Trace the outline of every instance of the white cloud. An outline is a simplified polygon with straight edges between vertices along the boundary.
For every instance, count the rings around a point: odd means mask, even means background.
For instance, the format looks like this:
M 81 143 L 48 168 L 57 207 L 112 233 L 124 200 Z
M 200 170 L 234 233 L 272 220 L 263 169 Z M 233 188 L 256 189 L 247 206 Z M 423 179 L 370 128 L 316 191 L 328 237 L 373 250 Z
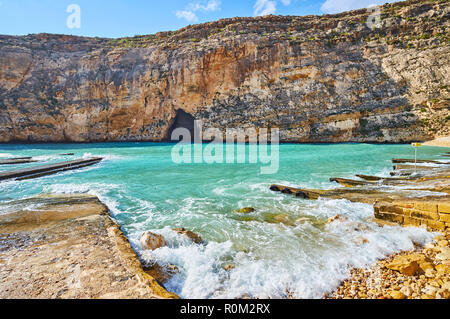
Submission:
M 254 15 L 257 16 L 261 16 L 273 14 L 276 12 L 277 8 L 277 0 L 256 0 L 255 4 L 254 5 Z M 288 6 L 291 4 L 292 0 L 281 0 L 281 3 L 286 6 Z
M 254 6 L 254 15 L 257 16 L 263 16 L 273 14 L 276 12 L 276 2 L 271 0 L 257 0 Z
M 194 12 L 186 10 L 176 11 L 176 16 L 181 19 L 183 18 L 188 21 L 191 22 L 197 22 L 198 20 L 198 18 Z
M 338 13 L 346 11 L 364 8 L 374 5 L 380 5 L 388 2 L 395 2 L 399 0 L 326 0 L 321 7 L 321 11 L 325 13 Z
M 189 22 L 197 22 L 198 20 L 197 14 L 196 14 L 198 11 L 203 12 L 212 12 L 220 10 L 221 2 L 220 0 L 210 0 L 206 2 L 205 0 L 201 2 L 193 2 L 188 5 L 184 10 L 180 10 L 176 12 L 176 16 L 181 19 L 182 18 L 188 21 Z

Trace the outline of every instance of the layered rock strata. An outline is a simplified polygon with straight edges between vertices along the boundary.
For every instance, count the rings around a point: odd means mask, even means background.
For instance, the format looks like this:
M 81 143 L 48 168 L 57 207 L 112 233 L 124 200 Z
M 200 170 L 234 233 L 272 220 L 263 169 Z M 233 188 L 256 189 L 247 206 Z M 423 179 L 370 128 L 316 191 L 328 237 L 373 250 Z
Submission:
M 449 38 L 448 34 L 450 5 L 448 0 L 434 1 L 411 0 L 382 6 L 380 27 L 372 29 L 369 24 L 371 12 L 360 10 L 335 15 L 313 16 L 271 16 L 252 18 L 236 18 L 187 27 L 175 32 L 162 32 L 154 35 L 117 39 L 87 38 L 63 35 L 42 34 L 23 36 L 0 36 L 0 142 L 81 142 L 114 141 L 161 141 L 169 139 L 172 131 L 181 123 L 190 127 L 193 120 L 203 120 L 204 127 L 225 128 L 279 128 L 282 142 L 404 142 L 429 139 L 449 135 Z

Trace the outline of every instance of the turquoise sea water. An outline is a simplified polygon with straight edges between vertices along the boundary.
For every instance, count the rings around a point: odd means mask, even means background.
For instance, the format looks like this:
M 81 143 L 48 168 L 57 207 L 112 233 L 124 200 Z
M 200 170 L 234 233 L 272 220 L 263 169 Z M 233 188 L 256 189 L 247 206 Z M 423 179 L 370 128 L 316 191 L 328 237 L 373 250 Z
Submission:
M 413 242 L 425 242 L 432 239 L 432 234 L 418 228 L 380 227 L 366 220 L 374 214 L 372 206 L 340 200 L 309 201 L 269 191 L 269 185 L 276 183 L 308 188 L 334 188 L 339 186 L 328 181 L 330 177 L 352 177 L 357 173 L 372 175 L 387 175 L 392 167 L 391 159 L 395 157 L 412 157 L 415 153 L 410 145 L 335 144 L 331 145 L 280 145 L 280 170 L 274 175 L 261 175 L 259 164 L 174 164 L 171 158 L 172 144 L 134 143 L 100 144 L 0 145 L 0 158 L 12 156 L 34 156 L 46 163 L 92 156 L 103 156 L 106 160 L 94 166 L 28 181 L 12 181 L 0 183 L 1 214 L 6 212 L 10 201 L 43 193 L 91 193 L 99 196 L 110 208 L 137 251 L 146 260 L 156 259 L 163 264 L 174 264 L 181 270 L 165 286 L 185 298 L 239 298 L 243 297 L 276 298 L 319 298 L 337 286 L 339 281 L 349 276 L 349 269 L 354 266 L 366 266 L 393 252 L 413 248 Z M 139 245 L 139 235 L 148 230 L 164 235 L 170 245 L 155 251 L 143 251 Z M 195 245 L 170 229 L 182 226 L 199 234 L 206 240 L 207 245 Z M 419 150 L 419 157 L 441 159 L 443 148 L 424 147 Z M 347 221 L 324 225 L 327 219 L 338 214 L 348 217 Z M 243 207 L 254 207 L 256 212 L 243 216 L 234 211 Z M 40 164 L 38 163 L 13 166 L 0 166 L 0 171 Z M 226 272 L 222 267 L 230 263 L 236 267 Z M 76 156 L 62 156 L 58 154 L 73 152 Z M 370 242 L 364 244 L 363 237 Z

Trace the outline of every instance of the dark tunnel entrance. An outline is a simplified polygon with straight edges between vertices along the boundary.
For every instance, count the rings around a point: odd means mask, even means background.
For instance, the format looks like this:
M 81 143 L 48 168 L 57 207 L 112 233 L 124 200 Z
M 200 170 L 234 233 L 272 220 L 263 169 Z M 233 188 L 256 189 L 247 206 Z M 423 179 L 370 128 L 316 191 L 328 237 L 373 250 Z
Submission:
M 191 142 L 195 141 L 194 140 L 194 135 L 195 119 L 192 115 L 188 113 L 183 110 L 179 109 L 177 112 L 174 122 L 170 128 L 169 133 L 168 140 L 171 140 L 171 139 L 173 131 L 177 129 L 178 128 L 184 128 L 188 130 L 190 132 L 191 136 Z M 175 140 L 172 140 L 173 141 L 177 142 L 181 141 L 182 137 L 178 136 L 177 136 Z M 189 141 L 184 141 L 187 142 Z

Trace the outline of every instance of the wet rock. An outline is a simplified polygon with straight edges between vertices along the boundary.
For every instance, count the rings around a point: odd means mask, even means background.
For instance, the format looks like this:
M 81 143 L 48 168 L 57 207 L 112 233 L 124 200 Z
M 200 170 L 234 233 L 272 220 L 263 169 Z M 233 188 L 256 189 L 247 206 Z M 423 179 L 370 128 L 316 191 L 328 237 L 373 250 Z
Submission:
M 394 258 L 394 260 L 386 265 L 386 268 L 398 271 L 404 275 L 411 276 L 415 275 L 419 270 L 424 274 L 427 270 L 434 271 L 434 266 L 426 256 L 422 254 L 417 253 L 413 253 L 408 255 L 401 255 Z
M 360 238 L 356 238 L 356 239 L 352 241 L 356 244 L 359 245 L 368 244 L 369 242 L 369 240 L 368 239 L 363 237 L 358 237 Z
M 270 190 L 276 192 L 280 192 L 280 190 L 277 186 L 273 185 L 270 187 Z
M 399 291 L 394 290 L 389 292 L 389 296 L 393 299 L 405 299 L 406 297 L 404 293 L 403 295 L 403 293 Z
M 330 224 L 334 222 L 338 221 L 342 222 L 348 220 L 347 218 L 341 215 L 337 215 L 328 219 L 327 224 Z
M 285 188 L 280 191 L 284 194 L 292 194 L 293 193 L 292 190 L 288 188 Z
M 166 246 L 167 243 L 162 235 L 157 234 L 147 231 L 141 236 L 140 241 L 141 248 L 145 250 L 155 250 L 162 247 Z
M 239 213 L 246 214 L 250 213 L 255 212 L 255 209 L 251 207 L 245 207 L 237 211 Z
M 144 272 L 151 276 L 159 282 L 163 284 L 165 283 L 176 274 L 180 271 L 179 270 L 177 266 L 172 264 L 166 265 L 161 265 L 157 262 L 156 261 L 152 261 L 144 264 L 143 267 Z
M 274 220 L 281 223 L 290 223 L 290 220 L 288 215 L 286 214 L 279 214 L 274 216 Z
M 412 276 L 416 274 L 419 269 L 419 266 L 417 262 L 402 258 L 398 258 L 391 263 L 386 265 L 386 268 L 398 271 L 403 274 L 408 276 Z
M 404 295 L 409 299 L 434 299 L 449 298 L 450 278 L 447 266 L 444 261 L 439 261 L 435 258 L 437 254 L 441 253 L 442 247 L 438 246 L 439 238 L 434 242 L 426 245 L 427 248 L 419 246 L 414 246 L 417 251 L 411 252 L 406 252 L 395 254 L 379 262 L 369 269 L 351 269 L 351 278 L 344 281 L 333 294 L 331 298 L 341 299 L 351 298 L 375 298 L 379 299 L 386 298 L 391 299 L 395 297 L 402 297 L 395 292 L 391 294 L 392 291 L 398 291 Z M 396 262 L 398 265 L 401 260 L 406 266 L 411 263 L 417 263 L 418 268 L 415 276 L 408 276 L 401 273 L 400 271 L 387 268 L 386 266 Z M 446 231 L 444 235 L 447 239 L 450 231 Z
M 303 217 L 302 218 L 298 218 L 295 222 L 295 223 L 300 224 L 312 221 L 309 219 L 311 218 Z
M 229 271 L 235 268 L 235 265 L 231 264 L 228 264 L 223 267 L 223 268 L 225 271 Z
M 186 236 L 194 242 L 194 243 L 199 244 L 203 243 L 203 240 L 201 236 L 191 231 L 187 230 L 184 228 L 175 228 L 174 231 L 181 235 L 182 235 Z

